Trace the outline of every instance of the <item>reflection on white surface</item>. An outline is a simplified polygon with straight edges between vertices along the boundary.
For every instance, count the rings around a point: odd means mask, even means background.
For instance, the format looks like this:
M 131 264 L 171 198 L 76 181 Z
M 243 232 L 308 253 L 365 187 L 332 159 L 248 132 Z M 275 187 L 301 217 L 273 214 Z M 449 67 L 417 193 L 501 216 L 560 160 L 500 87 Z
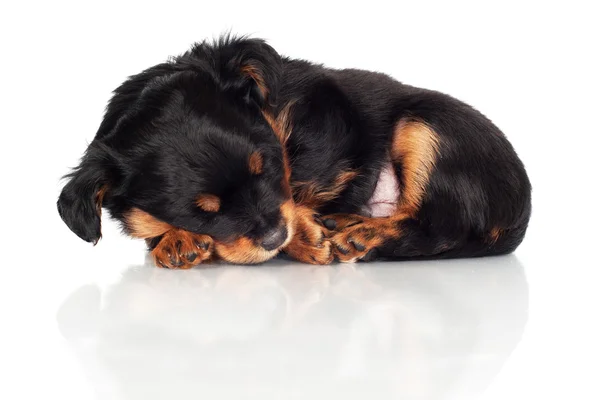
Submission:
M 476 398 L 489 385 L 519 341 L 527 321 L 528 288 L 522 267 L 515 256 L 467 260 L 367 264 L 314 267 L 279 261 L 260 267 L 219 266 L 215 268 L 174 271 L 155 268 L 149 264 L 128 269 L 117 283 L 103 291 L 96 285 L 82 286 L 64 302 L 57 314 L 60 330 L 75 351 L 100 399 L 266 399 L 353 398 L 435 399 Z

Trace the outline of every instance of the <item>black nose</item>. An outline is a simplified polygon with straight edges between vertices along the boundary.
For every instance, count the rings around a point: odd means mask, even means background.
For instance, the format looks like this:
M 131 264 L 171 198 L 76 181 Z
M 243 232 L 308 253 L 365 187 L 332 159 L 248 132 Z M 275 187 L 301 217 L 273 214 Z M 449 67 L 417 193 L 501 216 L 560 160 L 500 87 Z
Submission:
M 278 248 L 286 241 L 288 234 L 286 226 L 282 226 L 274 229 L 268 232 L 264 237 L 261 243 L 261 245 L 265 250 L 269 251 L 274 250 Z

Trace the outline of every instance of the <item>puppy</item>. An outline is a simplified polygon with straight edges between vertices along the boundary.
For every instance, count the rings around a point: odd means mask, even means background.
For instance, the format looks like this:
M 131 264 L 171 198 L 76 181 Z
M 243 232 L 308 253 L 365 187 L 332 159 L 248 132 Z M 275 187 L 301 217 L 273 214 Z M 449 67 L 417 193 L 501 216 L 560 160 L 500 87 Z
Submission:
M 261 263 L 283 251 L 301 262 L 316 264 L 382 259 L 474 257 L 512 252 L 524 238 L 531 211 L 531 187 L 524 166 L 501 131 L 477 110 L 443 93 L 407 86 L 383 74 L 351 69 L 337 70 L 281 56 L 262 40 L 225 36 L 215 42 L 195 44 L 187 53 L 128 78 L 114 93 L 96 136 L 58 198 L 58 211 L 69 228 L 85 241 L 97 243 L 101 236 L 101 208 L 120 221 L 126 234 L 146 240 L 158 267 L 185 268 L 219 259 L 234 263 Z

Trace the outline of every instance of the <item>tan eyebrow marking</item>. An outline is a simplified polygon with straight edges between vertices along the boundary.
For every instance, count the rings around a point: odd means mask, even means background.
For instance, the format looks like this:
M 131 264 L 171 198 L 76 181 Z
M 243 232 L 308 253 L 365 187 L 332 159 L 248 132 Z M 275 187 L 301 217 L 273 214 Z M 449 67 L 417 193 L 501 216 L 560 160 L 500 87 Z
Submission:
M 200 208 L 207 212 L 218 212 L 220 208 L 220 200 L 217 196 L 210 194 L 201 194 L 196 200 L 196 205 Z
M 262 173 L 263 171 L 263 158 L 261 153 L 257 151 L 255 151 L 250 155 L 249 160 L 249 168 L 250 172 L 254 175 L 258 175 Z

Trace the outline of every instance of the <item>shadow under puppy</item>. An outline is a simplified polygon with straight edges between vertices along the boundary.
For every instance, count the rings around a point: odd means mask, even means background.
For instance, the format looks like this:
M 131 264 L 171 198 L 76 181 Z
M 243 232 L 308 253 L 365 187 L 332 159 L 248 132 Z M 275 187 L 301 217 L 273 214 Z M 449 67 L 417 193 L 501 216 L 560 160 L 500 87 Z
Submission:
M 486 118 L 471 107 L 445 94 L 404 85 L 383 74 L 350 69 L 334 70 L 300 60 L 283 58 L 262 40 L 222 36 L 217 42 L 196 44 L 187 53 L 131 77 L 115 91 L 98 132 L 58 198 L 59 214 L 72 231 L 84 240 L 95 243 L 101 238 L 101 209 L 106 208 L 130 236 L 146 239 L 158 266 L 181 269 L 218 259 L 236 263 L 260 263 L 283 251 L 301 262 L 323 264 L 382 258 L 390 259 L 467 257 L 510 253 L 523 241 L 531 210 L 530 185 L 524 167 L 504 135 Z

